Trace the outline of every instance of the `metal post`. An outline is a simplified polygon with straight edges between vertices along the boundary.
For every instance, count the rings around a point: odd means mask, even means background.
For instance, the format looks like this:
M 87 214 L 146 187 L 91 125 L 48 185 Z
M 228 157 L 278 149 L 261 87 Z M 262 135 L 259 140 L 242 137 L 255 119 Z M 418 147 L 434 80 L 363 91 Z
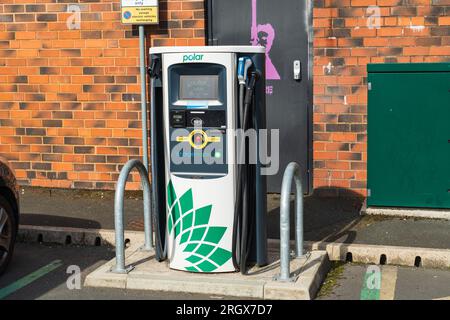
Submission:
M 297 258 L 303 257 L 303 248 L 304 236 L 303 232 L 304 228 L 303 219 L 303 191 L 302 184 L 300 176 L 300 168 L 298 164 L 294 164 L 296 165 L 296 171 L 294 175 L 295 179 L 296 191 L 296 208 L 295 217 L 296 249 L 295 253 Z
M 279 281 L 294 281 L 295 277 L 290 277 L 290 199 L 292 180 L 294 179 L 296 187 L 296 225 L 295 229 L 296 237 L 296 249 L 295 256 L 300 258 L 303 254 L 303 194 L 300 176 L 300 166 L 294 162 L 288 165 L 283 177 L 280 205 L 280 274 L 275 279 Z
M 143 150 L 143 163 L 148 172 L 149 165 L 148 148 L 148 144 L 147 109 L 147 99 L 146 76 L 146 69 L 145 34 L 145 28 L 142 24 L 139 27 L 139 36 L 140 58 L 140 67 L 141 89 L 141 102 L 142 124 Z
M 148 177 L 148 173 L 142 162 L 138 160 L 131 160 L 122 168 L 117 184 L 115 196 L 115 206 L 114 210 L 115 216 L 115 231 L 116 253 L 116 264 L 111 271 L 114 273 L 128 273 L 132 268 L 125 269 L 125 254 L 124 231 L 124 197 L 125 189 L 128 177 L 131 171 L 135 168 L 137 169 L 140 175 L 144 198 L 144 218 L 145 240 L 144 249 L 150 251 L 153 247 L 153 243 L 152 224 L 150 206 L 150 185 Z

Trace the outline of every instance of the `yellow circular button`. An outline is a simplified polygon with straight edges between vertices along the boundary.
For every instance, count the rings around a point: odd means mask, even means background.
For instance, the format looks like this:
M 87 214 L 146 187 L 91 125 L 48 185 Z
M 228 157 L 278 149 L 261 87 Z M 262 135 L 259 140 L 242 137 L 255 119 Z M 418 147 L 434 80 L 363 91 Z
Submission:
M 208 143 L 208 137 L 206 133 L 202 130 L 194 130 L 190 133 L 189 138 L 189 142 L 192 148 L 200 150 L 200 149 L 204 149 Z

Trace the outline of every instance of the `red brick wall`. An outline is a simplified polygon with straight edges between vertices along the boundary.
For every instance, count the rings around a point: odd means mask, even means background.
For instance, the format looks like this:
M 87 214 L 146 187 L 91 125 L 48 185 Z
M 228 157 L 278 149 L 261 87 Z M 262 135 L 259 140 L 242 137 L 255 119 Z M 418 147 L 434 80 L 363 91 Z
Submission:
M 350 190 L 362 195 L 366 195 L 366 184 L 367 138 L 366 134 L 367 112 L 367 76 L 366 67 L 367 63 L 401 62 L 450 62 L 450 0 L 316 0 L 314 12 L 314 166 L 314 188 L 326 190 L 332 194 L 348 194 Z M 369 28 L 367 24 L 368 6 L 378 5 L 380 12 L 380 28 Z
M 142 153 L 140 109 L 139 62 L 138 38 L 132 27 L 120 25 L 120 0 L 72 0 L 68 1 L 46 0 L 2 0 L 0 6 L 0 154 L 10 160 L 22 185 L 73 188 L 113 188 L 118 176 L 119 166 Z M 204 16 L 203 1 L 188 1 L 160 0 L 161 25 L 146 27 L 153 45 L 204 45 Z M 81 30 L 70 30 L 67 26 L 67 20 L 74 13 L 67 13 L 68 4 L 79 4 L 81 11 Z M 138 184 L 134 181 L 129 187 L 138 189 Z
M 22 185 L 83 188 L 113 188 L 121 164 L 141 154 L 140 107 L 137 37 L 132 28 L 120 25 L 119 0 L 70 0 L 71 4 L 79 4 L 82 11 L 81 30 L 68 30 L 66 20 L 72 14 L 66 13 L 68 4 L 50 0 L 2 0 L 0 7 L 0 154 L 11 160 Z M 314 188 L 336 195 L 352 191 L 365 196 L 366 176 L 366 103 L 366 64 L 370 62 L 421 62 L 450 61 L 450 0 L 314 0 Z M 204 45 L 204 6 L 202 0 L 160 0 L 161 26 L 147 28 L 152 45 Z M 380 9 L 380 28 L 368 29 L 367 24 L 367 7 L 377 5 Z M 135 181 L 130 187 L 139 188 Z

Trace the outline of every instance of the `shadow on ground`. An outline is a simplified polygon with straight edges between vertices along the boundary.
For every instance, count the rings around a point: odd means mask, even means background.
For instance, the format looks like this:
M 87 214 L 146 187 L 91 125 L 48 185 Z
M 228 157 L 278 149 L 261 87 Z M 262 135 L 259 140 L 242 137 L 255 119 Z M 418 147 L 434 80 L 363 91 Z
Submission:
M 315 190 L 313 195 L 304 197 L 304 221 L 305 241 L 317 241 L 415 247 L 448 249 L 450 241 L 450 220 L 439 220 L 412 218 L 408 219 L 395 217 L 371 216 L 360 216 L 360 210 L 365 199 L 358 194 L 346 189 L 332 188 L 320 188 Z M 98 229 L 114 229 L 114 191 L 102 191 L 64 190 L 25 188 L 21 197 L 22 225 L 28 225 Z M 125 198 L 125 226 L 127 230 L 143 231 L 143 209 L 142 192 L 128 192 Z M 268 209 L 268 237 L 272 239 L 279 239 L 280 194 L 270 194 L 267 199 Z M 293 197 L 290 204 L 291 228 L 291 239 L 294 239 L 294 226 L 295 205 Z
M 77 190 L 57 189 L 31 188 L 23 188 L 21 196 L 21 225 L 28 225 L 98 229 L 114 229 L 114 191 Z M 143 215 L 143 211 L 142 192 L 137 191 L 135 192 L 127 192 L 125 200 L 125 224 L 131 226 L 137 220 L 142 219 Z
M 322 188 L 314 191 L 313 195 L 304 197 L 304 224 L 305 240 L 310 241 L 333 241 L 344 236 L 339 232 L 347 226 L 357 224 L 360 218 L 360 210 L 364 201 L 362 196 L 349 190 L 333 188 Z M 279 239 L 280 235 L 279 229 L 280 209 L 280 195 L 276 194 L 271 194 L 268 198 L 268 238 Z M 294 239 L 295 202 L 293 196 L 290 205 L 291 239 Z M 352 242 L 357 234 L 349 230 L 344 232 L 346 236 L 345 242 Z
M 101 224 L 97 221 L 93 220 L 70 217 L 51 215 L 39 213 L 35 213 L 31 214 L 22 213 L 20 219 L 22 225 L 44 226 L 57 227 L 68 227 L 90 229 L 101 229 Z
M 99 229 L 114 229 L 114 191 L 60 190 L 56 189 L 24 188 L 21 200 L 21 225 L 30 225 Z M 355 193 L 345 190 L 345 196 L 339 196 L 343 192 L 337 189 L 317 189 L 313 195 L 304 198 L 305 239 L 318 241 L 332 235 L 357 218 L 364 199 Z M 141 192 L 128 192 L 125 201 L 125 224 L 129 230 L 143 231 L 143 205 Z M 279 216 L 280 194 L 271 194 L 267 196 L 268 212 L 268 232 L 269 238 L 279 239 Z M 291 233 L 294 234 L 294 201 L 291 200 Z

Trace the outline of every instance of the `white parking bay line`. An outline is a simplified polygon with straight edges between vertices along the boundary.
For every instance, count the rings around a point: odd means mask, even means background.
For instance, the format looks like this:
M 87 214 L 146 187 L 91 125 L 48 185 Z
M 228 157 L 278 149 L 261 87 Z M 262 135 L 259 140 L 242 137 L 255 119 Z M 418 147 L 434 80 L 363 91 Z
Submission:
M 382 277 L 380 292 L 380 300 L 394 300 L 395 296 L 396 283 L 397 283 L 398 268 L 394 266 L 383 266 L 382 269 Z

